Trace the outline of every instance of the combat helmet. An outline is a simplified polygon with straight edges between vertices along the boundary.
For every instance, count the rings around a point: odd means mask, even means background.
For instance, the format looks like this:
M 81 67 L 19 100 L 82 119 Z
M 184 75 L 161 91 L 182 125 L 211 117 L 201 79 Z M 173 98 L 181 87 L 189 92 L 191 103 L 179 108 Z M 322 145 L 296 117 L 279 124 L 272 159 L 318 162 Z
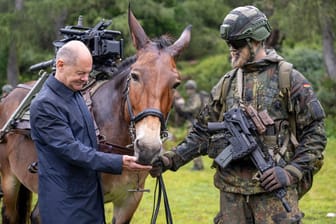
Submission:
M 197 83 L 193 80 L 188 80 L 185 84 L 185 88 L 188 89 L 197 89 Z
M 257 41 L 261 41 L 266 39 L 270 35 L 271 29 L 270 24 L 269 26 L 268 20 L 264 13 L 263 13 L 257 8 L 253 6 L 244 6 L 233 9 L 225 18 L 220 28 L 220 33 L 222 38 L 228 42 L 247 39 L 253 39 Z
M 3 93 L 7 93 L 7 94 L 12 91 L 13 87 L 9 84 L 4 84 L 6 85 L 2 86 L 2 91 Z

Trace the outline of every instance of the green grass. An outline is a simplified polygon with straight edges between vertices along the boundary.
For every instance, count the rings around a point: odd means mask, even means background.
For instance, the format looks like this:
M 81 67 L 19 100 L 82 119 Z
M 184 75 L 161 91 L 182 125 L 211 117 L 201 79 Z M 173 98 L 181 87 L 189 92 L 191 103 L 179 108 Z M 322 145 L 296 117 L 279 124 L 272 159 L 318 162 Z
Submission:
M 218 210 L 219 201 L 218 191 L 213 185 L 213 178 L 214 170 L 210 168 L 212 161 L 208 158 L 203 156 L 203 161 L 205 165 L 205 170 L 201 171 L 191 171 L 192 163 L 187 164 L 176 172 L 167 171 L 163 175 L 168 195 L 171 210 L 173 218 L 175 224 L 191 224 L 200 223 L 204 224 L 211 223 Z M 329 138 L 327 148 L 325 154 L 325 163 L 320 172 L 315 176 L 313 188 L 304 197 L 300 202 L 300 208 L 305 213 L 304 224 L 336 224 L 336 218 L 330 218 L 326 217 L 327 213 L 336 213 L 336 149 L 336 138 Z M 131 223 L 134 224 L 143 224 L 150 223 L 153 208 L 154 194 L 156 179 L 148 177 L 146 183 L 146 188 L 150 189 L 150 193 L 145 193 Z M 107 223 L 111 223 L 113 203 L 109 203 L 105 205 Z M 162 202 L 157 223 L 159 224 L 166 223 L 164 210 Z M 179 136 L 184 134 L 179 130 L 172 130 Z M 169 141 L 166 145 L 176 145 L 176 142 Z M 175 140 L 180 142 L 180 139 Z
M 174 222 L 176 224 L 212 223 L 213 218 L 218 210 L 219 200 L 218 192 L 212 183 L 214 170 L 210 168 L 211 164 L 211 160 L 206 157 L 202 157 L 206 167 L 204 171 L 191 171 L 192 163 L 187 164 L 176 172 L 167 171 L 163 175 L 168 194 L 170 206 Z M 336 139 L 328 139 L 328 143 L 325 155 L 325 163 L 321 170 L 315 177 L 313 187 L 303 198 L 300 202 L 300 208 L 305 213 L 304 224 L 329 224 L 336 223 L 336 218 L 328 218 L 326 213 L 336 213 Z M 154 196 L 155 183 L 155 179 L 148 177 L 145 187 L 150 189 L 151 193 L 145 193 L 139 207 L 136 212 L 131 224 L 141 224 L 150 223 L 152 213 Z M 166 223 L 164 210 L 162 202 L 157 224 Z M 112 204 L 105 204 L 108 224 L 112 218 Z
M 166 172 L 163 176 L 167 192 L 174 223 L 212 223 L 212 220 L 217 211 L 218 203 L 218 191 L 213 187 L 212 178 L 214 170 L 209 168 L 211 164 L 210 159 L 205 159 L 203 160 L 206 167 L 204 171 L 191 171 L 192 163 L 186 165 L 176 172 Z M 148 176 L 146 183 L 146 188 L 150 189 L 150 193 L 145 193 L 139 207 L 136 212 L 132 221 L 135 224 L 139 224 L 150 223 L 153 207 L 156 179 Z M 164 207 L 162 199 L 159 215 L 156 223 L 166 223 Z M 111 221 L 112 205 L 110 204 L 105 204 L 106 212 L 107 221 Z
M 326 217 L 327 213 L 336 213 L 336 150 L 335 152 L 336 144 L 336 139 L 332 138 L 329 138 L 327 148 L 325 154 L 325 163 L 320 172 L 316 174 L 314 178 L 314 182 L 312 190 L 308 192 L 300 202 L 300 208 L 304 211 L 305 215 L 304 219 L 305 223 L 314 224 L 319 224 L 336 223 L 336 218 L 330 218 Z

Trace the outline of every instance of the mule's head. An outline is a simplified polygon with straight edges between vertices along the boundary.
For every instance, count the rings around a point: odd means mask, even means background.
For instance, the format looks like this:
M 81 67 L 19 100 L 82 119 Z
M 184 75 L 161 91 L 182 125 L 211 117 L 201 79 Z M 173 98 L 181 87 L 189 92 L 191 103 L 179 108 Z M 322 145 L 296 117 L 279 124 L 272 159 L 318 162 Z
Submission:
M 168 44 L 166 39 L 155 41 L 150 40 L 130 9 L 128 15 L 129 26 L 133 44 L 137 50 L 137 60 L 131 67 L 130 74 L 128 98 L 128 113 L 135 126 L 134 145 L 135 155 L 142 164 L 150 164 L 155 157 L 159 154 L 162 148 L 161 133 L 165 128 L 165 123 L 174 100 L 174 93 L 175 89 L 180 83 L 180 75 L 176 67 L 175 59 L 190 42 L 191 30 L 191 26 L 188 26 L 174 43 Z

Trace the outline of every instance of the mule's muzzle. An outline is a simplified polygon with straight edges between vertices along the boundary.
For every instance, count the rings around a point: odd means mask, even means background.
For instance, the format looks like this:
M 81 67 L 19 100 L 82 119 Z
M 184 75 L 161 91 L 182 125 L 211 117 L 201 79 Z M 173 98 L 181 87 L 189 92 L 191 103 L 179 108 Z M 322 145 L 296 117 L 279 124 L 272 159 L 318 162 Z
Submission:
M 138 158 L 138 160 L 136 162 L 142 165 L 151 165 L 151 161 L 146 159 L 142 159 Z
M 158 162 L 158 160 L 161 150 L 158 150 L 158 151 L 154 153 L 152 152 L 144 152 L 140 153 L 138 157 L 137 162 L 138 163 L 142 165 L 153 165 L 157 160 Z
M 154 158 L 150 157 L 140 156 L 139 157 L 137 161 L 137 163 L 141 164 L 142 165 L 153 165 L 153 163 L 155 160 Z M 157 157 L 156 155 L 155 159 L 156 157 Z

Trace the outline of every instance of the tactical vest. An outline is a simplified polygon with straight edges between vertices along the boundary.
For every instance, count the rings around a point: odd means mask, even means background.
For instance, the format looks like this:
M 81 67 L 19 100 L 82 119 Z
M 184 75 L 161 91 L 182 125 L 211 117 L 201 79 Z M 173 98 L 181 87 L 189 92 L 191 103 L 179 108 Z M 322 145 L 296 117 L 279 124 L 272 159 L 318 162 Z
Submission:
M 291 139 L 293 143 L 297 144 L 295 131 L 296 129 L 295 124 L 294 107 L 291 102 L 290 97 L 290 90 L 291 86 L 290 79 L 290 75 L 292 71 L 292 64 L 284 61 L 280 61 L 274 71 L 270 76 L 266 71 L 262 73 L 257 72 L 248 74 L 246 80 L 246 90 L 245 97 L 250 94 L 252 99 L 243 99 L 244 103 L 252 104 L 253 107 L 259 111 L 265 109 L 272 112 L 271 117 L 274 117 L 279 122 L 284 120 L 288 123 L 286 125 L 278 123 L 276 129 L 280 130 L 280 125 L 285 126 L 287 125 L 288 133 L 283 133 L 283 135 L 292 136 Z M 222 121 L 225 112 L 232 107 L 239 106 L 242 95 L 239 94 L 239 88 L 238 83 L 243 81 L 239 80 L 239 70 L 235 69 L 225 75 L 215 88 L 214 87 L 213 94 L 215 103 L 216 110 L 219 114 L 218 121 Z M 254 79 L 259 81 L 249 85 L 255 85 L 252 87 L 247 85 L 248 79 Z M 255 93 L 247 93 L 247 91 L 251 91 L 251 87 Z M 219 152 L 215 152 L 212 156 L 213 158 Z M 287 144 L 284 144 L 285 148 L 287 148 Z M 277 110 L 273 107 L 279 108 Z M 275 133 L 277 136 L 279 133 Z
M 278 70 L 279 76 L 279 83 L 280 95 L 281 93 L 285 97 L 287 102 L 284 102 L 289 105 L 288 106 L 288 112 L 293 112 L 293 105 L 291 104 L 290 97 L 290 76 L 292 69 L 293 65 L 285 61 L 280 61 L 278 65 L 279 66 Z M 224 116 L 223 115 L 226 109 L 226 100 L 231 82 L 236 73 L 237 73 L 238 69 L 236 69 L 229 73 L 224 76 L 224 80 L 221 91 L 222 107 L 221 116 Z M 223 119 L 223 117 L 220 117 L 219 121 Z
M 291 75 L 293 65 L 285 61 L 280 61 L 277 68 L 278 74 L 278 80 L 270 80 L 270 85 L 276 85 L 278 82 L 280 93 L 272 93 L 273 90 L 267 91 L 274 96 L 265 96 L 259 101 L 264 101 L 264 104 L 270 104 L 270 100 L 278 95 L 283 98 L 282 103 L 287 106 L 287 111 L 291 134 L 291 139 L 296 145 L 296 130 L 294 112 L 294 106 L 289 98 L 291 97 L 290 92 L 291 85 L 290 80 L 290 73 Z M 238 68 L 229 73 L 224 76 L 224 80 L 221 88 L 221 101 L 222 107 L 219 120 L 223 120 L 224 113 L 227 109 L 227 101 L 231 101 L 227 99 L 229 90 L 232 83 L 232 80 L 238 72 Z M 231 88 L 237 88 L 235 85 Z M 273 92 L 278 90 L 274 88 Z M 255 109 L 260 109 L 259 107 Z M 269 87 L 264 87 L 267 88 Z M 263 94 L 266 95 L 268 94 Z M 268 108 L 263 108 L 266 109 Z
M 270 81 L 268 84 L 275 87 L 263 86 L 267 89 L 266 92 L 270 93 L 270 96 L 261 96 L 260 101 L 269 106 L 271 101 L 276 97 L 281 99 L 283 107 L 287 107 L 282 109 L 287 113 L 282 119 L 280 115 L 275 117 L 280 118 L 276 128 L 277 130 L 274 136 L 264 136 L 264 144 L 269 148 L 269 152 L 273 158 L 279 165 L 284 166 L 286 165 L 286 160 L 289 161 L 293 155 L 295 147 L 299 144 L 296 138 L 296 127 L 294 109 L 291 99 L 291 86 L 290 75 L 294 66 L 286 61 L 279 61 L 277 69 L 278 77 L 275 73 L 273 76 L 279 78 Z M 234 97 L 229 96 L 229 91 L 237 91 L 237 83 L 232 82 L 238 71 L 237 68 L 224 76 L 220 92 L 220 98 L 222 106 L 219 119 L 221 121 L 226 110 L 234 104 L 236 103 Z M 297 187 L 300 199 L 311 187 L 312 181 L 310 174 L 308 174 L 303 176 L 303 178 L 300 182 Z M 282 127 L 281 125 L 287 126 L 287 130 L 282 133 L 278 133 Z M 279 138 L 275 137 L 283 135 L 282 144 L 279 144 Z M 276 148 L 276 153 L 271 151 Z M 260 107 L 255 109 L 261 109 Z M 282 161 L 284 157 L 285 161 Z M 216 154 L 219 153 L 217 150 Z

